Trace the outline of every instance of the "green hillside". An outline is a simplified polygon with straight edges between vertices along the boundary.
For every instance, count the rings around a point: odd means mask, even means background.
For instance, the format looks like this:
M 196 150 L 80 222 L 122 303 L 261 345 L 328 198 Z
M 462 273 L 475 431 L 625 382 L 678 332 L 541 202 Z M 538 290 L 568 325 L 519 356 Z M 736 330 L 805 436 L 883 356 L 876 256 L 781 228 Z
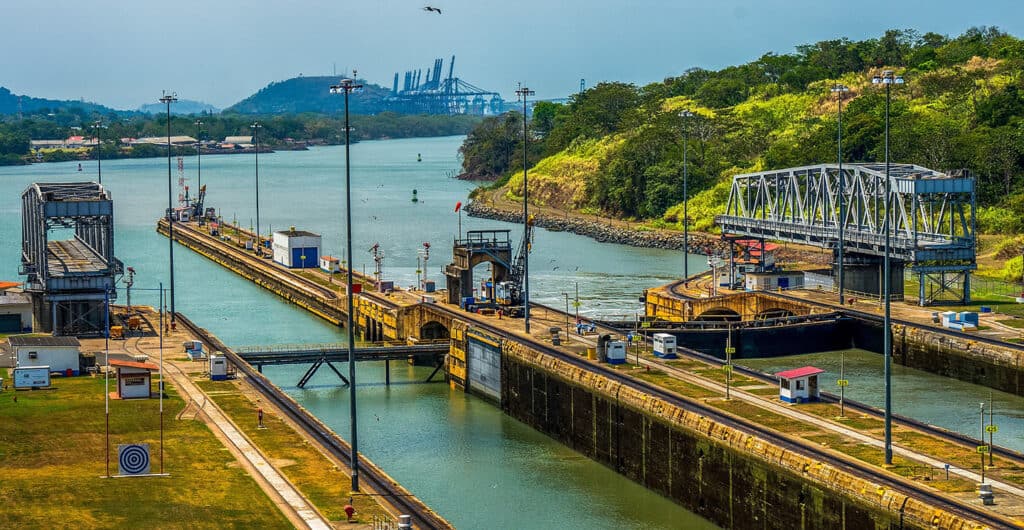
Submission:
M 344 96 L 329 93 L 329 87 L 339 81 L 338 76 L 314 76 L 312 77 L 299 77 L 272 83 L 245 99 L 224 110 L 225 113 L 260 114 L 289 114 L 310 113 L 328 114 L 344 112 Z M 385 111 L 383 99 L 391 93 L 388 89 L 369 83 L 364 83 L 363 91 L 350 95 L 350 113 L 355 114 L 372 115 Z
M 993 28 L 973 28 L 955 38 L 909 30 L 890 30 L 879 38 L 860 41 L 840 39 L 799 46 L 790 54 L 768 53 L 751 62 L 714 71 L 694 68 L 676 77 L 642 87 L 621 83 L 603 83 L 572 97 L 567 105 L 538 103 L 531 120 L 530 171 L 531 199 L 541 205 L 645 221 L 654 226 L 673 227 L 681 224 L 683 125 L 679 111 L 689 108 L 689 178 L 691 227 L 713 231 L 713 216 L 723 211 L 731 175 L 744 172 L 836 161 L 837 101 L 830 89 L 838 82 L 851 88 L 844 101 L 844 160 L 875 161 L 884 159 L 884 91 L 871 83 L 871 76 L 889 68 L 906 77 L 906 85 L 894 86 L 891 113 L 891 160 L 922 165 L 937 170 L 968 168 L 978 179 L 981 230 L 994 233 L 1024 233 L 1024 105 L 1024 42 Z M 462 148 L 464 172 L 471 176 L 496 178 L 511 199 L 522 194 L 522 116 L 504 116 L 485 120 L 468 137 Z

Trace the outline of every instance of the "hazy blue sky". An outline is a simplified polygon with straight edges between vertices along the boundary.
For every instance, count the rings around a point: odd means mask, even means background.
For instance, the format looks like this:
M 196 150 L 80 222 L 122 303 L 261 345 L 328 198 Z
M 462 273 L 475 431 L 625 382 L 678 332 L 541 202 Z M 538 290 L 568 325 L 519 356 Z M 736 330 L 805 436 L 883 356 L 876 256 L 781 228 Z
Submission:
M 362 77 L 390 87 L 394 71 L 428 67 L 436 57 L 456 57 L 456 76 L 511 98 L 518 80 L 537 90 L 538 97 L 560 97 L 576 90 L 582 77 L 590 85 L 603 80 L 620 80 L 645 84 L 696 66 L 713 69 L 750 60 L 767 51 L 788 52 L 799 44 L 844 36 L 854 39 L 878 36 L 887 28 L 911 28 L 954 35 L 973 25 L 995 25 L 1018 36 L 1024 35 L 1024 9 L 1017 0 L 940 0 L 920 1 L 898 0 L 637 0 L 613 2 L 597 0 L 528 0 L 496 2 L 484 0 L 253 0 L 242 2 L 231 0 L 3 0 L 0 16 L 0 84 L 19 94 L 62 99 L 82 98 L 125 109 L 157 100 L 163 88 L 176 91 L 181 98 L 202 100 L 224 108 L 269 83 L 298 75 L 323 75 L 355 66 Z M 421 10 L 427 4 L 443 9 L 441 16 Z

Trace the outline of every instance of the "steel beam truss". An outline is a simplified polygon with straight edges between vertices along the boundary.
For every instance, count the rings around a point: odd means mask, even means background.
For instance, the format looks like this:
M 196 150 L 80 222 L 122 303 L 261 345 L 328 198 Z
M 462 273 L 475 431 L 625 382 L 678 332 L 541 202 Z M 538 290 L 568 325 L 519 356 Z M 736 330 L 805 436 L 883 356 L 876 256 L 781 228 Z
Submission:
M 891 193 L 888 212 L 885 206 L 885 170 L 883 164 L 843 164 L 845 189 L 839 190 L 839 166 L 833 163 L 738 175 L 734 177 L 725 214 L 715 217 L 723 233 L 813 245 L 837 250 L 839 224 L 843 225 L 845 233 L 844 251 L 880 257 L 884 255 L 884 216 L 888 215 L 891 239 L 890 258 L 908 263 L 920 281 L 919 304 L 924 305 L 936 300 L 926 293 L 940 294 L 948 291 L 947 273 L 963 279 L 958 284 L 964 287 L 959 300 L 969 302 L 969 273 L 976 268 L 975 247 L 975 183 L 972 177 L 946 174 L 911 164 L 890 164 Z M 929 291 L 924 285 L 938 273 L 944 286 Z M 840 219 L 840 195 L 845 203 L 845 217 Z
M 86 335 L 102 333 L 104 320 L 101 309 L 107 292 L 112 300 L 116 297 L 115 283 L 124 266 L 113 254 L 113 204 L 109 194 L 100 184 L 89 182 L 77 183 L 34 183 L 22 195 L 22 263 L 19 273 L 27 276 L 26 289 L 34 298 L 35 317 L 45 331 L 51 329 L 56 334 Z M 52 230 L 70 231 L 74 236 L 68 240 L 50 240 Z

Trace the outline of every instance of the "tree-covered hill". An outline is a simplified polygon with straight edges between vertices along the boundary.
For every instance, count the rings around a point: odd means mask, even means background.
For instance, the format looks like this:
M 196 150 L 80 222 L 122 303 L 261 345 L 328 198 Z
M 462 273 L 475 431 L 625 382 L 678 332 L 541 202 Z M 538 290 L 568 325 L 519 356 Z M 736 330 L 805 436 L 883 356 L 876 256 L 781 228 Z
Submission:
M 32 114 L 41 112 L 45 113 L 72 112 L 83 114 L 99 113 L 104 115 L 113 113 L 120 114 L 132 114 L 131 112 L 119 111 L 91 102 L 67 100 L 54 100 L 14 94 L 7 88 L 0 86 L 0 115 Z
M 339 81 L 338 76 L 314 76 L 312 77 L 299 77 L 272 83 L 245 99 L 226 109 L 224 113 L 261 114 L 291 114 L 308 113 L 331 114 L 344 112 L 344 96 L 329 93 L 329 87 Z M 350 113 L 368 115 L 376 114 L 385 111 L 383 100 L 391 91 L 380 86 L 363 82 L 364 89 L 350 96 Z
M 568 104 L 538 103 L 531 118 L 530 175 L 531 201 L 549 206 L 645 220 L 656 226 L 678 226 L 681 222 L 683 130 L 682 109 L 695 114 L 687 119 L 691 226 L 712 231 L 713 216 L 723 211 L 731 175 L 744 172 L 836 161 L 837 101 L 831 90 L 838 82 L 850 88 L 844 99 L 843 146 L 845 161 L 875 161 L 883 159 L 884 91 L 871 84 L 871 76 L 889 68 L 904 76 L 907 84 L 894 87 L 891 114 L 892 161 L 914 163 L 937 170 L 968 169 L 978 178 L 981 229 L 993 232 L 1024 232 L 1024 76 L 1024 41 L 993 28 L 972 28 L 956 38 L 910 30 L 890 30 L 879 38 L 860 41 L 837 39 L 797 47 L 793 54 L 767 53 L 752 62 L 715 71 L 693 68 L 676 77 L 641 87 L 623 83 L 605 82 L 572 97 Z M 522 195 L 522 115 L 487 118 L 470 133 L 461 149 L 466 175 L 497 179 L 510 198 Z

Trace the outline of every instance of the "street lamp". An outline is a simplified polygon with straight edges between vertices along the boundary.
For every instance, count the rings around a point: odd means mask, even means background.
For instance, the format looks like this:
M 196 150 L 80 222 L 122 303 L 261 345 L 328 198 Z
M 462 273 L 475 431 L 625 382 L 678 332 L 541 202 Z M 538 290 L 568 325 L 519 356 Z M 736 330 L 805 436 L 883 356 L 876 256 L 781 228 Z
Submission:
M 872 84 L 883 84 L 886 90 L 885 125 L 885 188 L 884 212 L 885 216 L 883 225 L 884 237 L 883 279 L 884 315 L 883 331 L 884 342 L 883 346 L 885 390 L 884 405 L 885 465 L 892 465 L 892 460 L 891 362 L 892 348 L 891 338 L 890 247 L 890 220 L 891 216 L 890 205 L 891 196 L 890 189 L 890 152 L 889 135 L 890 127 L 889 116 L 891 100 L 891 85 L 904 83 L 903 77 L 895 75 L 892 70 L 884 70 L 881 75 L 872 76 Z
M 565 323 L 567 341 L 570 334 L 569 315 L 569 292 L 561 292 L 565 298 Z
M 689 133 L 688 124 L 689 120 L 695 114 L 686 108 L 678 114 L 683 120 L 683 199 L 684 207 L 683 211 L 684 243 L 684 273 L 683 278 L 685 282 L 689 278 L 688 269 L 688 256 L 689 252 L 688 237 L 688 137 Z
M 850 90 L 847 86 L 836 83 L 830 92 L 837 94 L 838 102 L 838 122 L 837 145 L 839 208 L 838 236 L 839 234 L 837 258 L 838 266 L 837 277 L 839 285 L 839 302 L 841 306 L 845 304 L 844 289 L 844 227 L 846 218 L 845 211 L 845 178 L 842 166 L 842 105 L 844 94 Z
M 523 206 L 524 246 L 523 283 L 524 328 L 526 333 L 530 334 L 529 291 L 529 273 L 528 258 L 530 251 L 529 230 L 527 172 L 528 160 L 527 107 L 527 98 L 536 92 L 526 87 L 520 86 L 516 91 L 517 98 L 521 98 L 523 105 L 523 169 L 524 173 L 523 182 Z
M 92 125 L 96 136 L 97 145 L 96 149 L 97 159 L 98 183 L 102 185 L 102 174 L 101 167 L 102 151 L 101 130 L 106 128 L 99 119 Z
M 167 217 L 168 221 L 169 255 L 170 275 L 170 319 L 173 327 L 176 319 L 175 308 L 175 295 L 173 249 L 173 232 L 174 214 L 172 194 L 171 151 L 171 123 L 170 104 L 177 101 L 176 92 L 167 93 L 165 90 L 159 101 L 166 104 L 167 132 L 168 201 Z
M 330 94 L 344 94 L 345 118 L 345 152 L 346 214 L 346 231 L 347 243 L 346 247 L 347 275 L 346 283 L 347 291 L 347 311 L 348 357 L 350 396 L 351 437 L 352 453 L 351 451 L 352 491 L 359 491 L 359 474 L 356 393 L 354 332 L 353 323 L 353 313 L 352 230 L 350 161 L 349 93 L 363 89 L 361 85 L 356 83 L 354 79 L 341 79 L 339 84 L 330 86 Z M 357 72 L 353 70 L 353 78 Z
M 201 127 L 204 123 L 202 121 L 197 119 L 194 123 L 197 129 L 196 145 L 197 159 L 197 190 L 201 190 L 202 185 L 201 182 Z
M 253 131 L 253 136 L 255 144 L 255 188 L 256 210 L 256 255 L 262 256 L 261 234 L 260 227 L 259 193 L 258 164 L 259 140 L 258 136 L 259 130 L 263 127 L 259 122 L 255 122 L 250 126 Z

